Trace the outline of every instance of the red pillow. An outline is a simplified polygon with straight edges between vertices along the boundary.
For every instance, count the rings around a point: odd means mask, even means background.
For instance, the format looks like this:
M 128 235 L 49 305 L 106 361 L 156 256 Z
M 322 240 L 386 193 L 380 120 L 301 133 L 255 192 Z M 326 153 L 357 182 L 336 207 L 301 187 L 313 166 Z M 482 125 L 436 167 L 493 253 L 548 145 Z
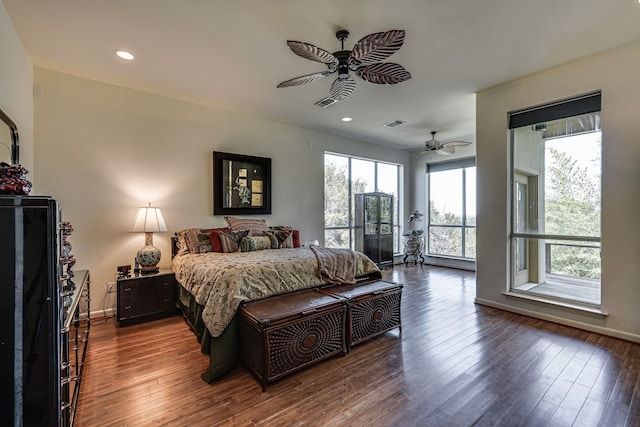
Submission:
M 223 249 L 219 234 L 220 232 L 224 232 L 227 233 L 233 231 L 229 228 L 216 228 L 210 230 L 209 234 L 212 246 L 214 252 L 223 252 Z
M 296 248 L 302 247 L 301 246 L 299 230 L 295 230 L 295 228 L 292 232 L 293 247 Z

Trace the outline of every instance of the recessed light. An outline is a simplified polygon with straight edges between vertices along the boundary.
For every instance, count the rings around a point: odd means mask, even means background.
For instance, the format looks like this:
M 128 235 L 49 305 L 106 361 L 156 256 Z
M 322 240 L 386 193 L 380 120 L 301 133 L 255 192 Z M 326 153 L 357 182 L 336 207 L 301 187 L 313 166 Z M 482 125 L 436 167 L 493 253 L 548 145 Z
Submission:
M 344 122 L 348 122 L 352 121 L 352 118 L 350 117 L 343 117 L 341 120 Z
M 127 60 L 132 60 L 134 59 L 134 55 L 131 53 L 126 51 L 120 50 L 118 51 L 116 51 L 116 55 L 122 59 Z

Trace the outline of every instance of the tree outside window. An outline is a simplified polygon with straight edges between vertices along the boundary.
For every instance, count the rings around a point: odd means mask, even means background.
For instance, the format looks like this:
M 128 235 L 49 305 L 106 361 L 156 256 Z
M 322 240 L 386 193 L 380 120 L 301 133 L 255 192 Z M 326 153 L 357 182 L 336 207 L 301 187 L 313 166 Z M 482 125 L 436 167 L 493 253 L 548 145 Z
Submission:
M 429 172 L 429 208 L 428 254 L 440 256 L 471 259 L 475 258 L 475 167 L 456 167 L 455 161 L 449 165 L 441 167 L 445 170 L 434 170 Z
M 325 247 L 342 248 L 353 248 L 354 235 L 353 230 L 354 206 L 353 195 L 359 193 L 378 191 L 394 195 L 394 236 L 395 252 L 399 252 L 398 245 L 399 226 L 398 222 L 399 190 L 400 165 L 329 153 L 325 153 L 324 182 L 324 197 Z

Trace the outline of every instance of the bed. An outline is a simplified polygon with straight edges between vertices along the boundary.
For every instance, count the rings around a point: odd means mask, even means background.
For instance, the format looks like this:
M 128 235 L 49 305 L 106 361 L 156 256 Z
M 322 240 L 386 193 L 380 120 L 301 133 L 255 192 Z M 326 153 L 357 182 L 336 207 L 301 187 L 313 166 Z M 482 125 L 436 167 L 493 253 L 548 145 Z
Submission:
M 236 231 L 230 228 L 212 229 L 189 229 L 179 232 L 174 240 L 171 266 L 178 283 L 178 305 L 184 317 L 201 344 L 201 351 L 209 356 L 209 367 L 200 377 L 208 383 L 223 375 L 235 366 L 239 359 L 239 347 L 236 311 L 241 302 L 259 299 L 274 295 L 339 283 L 351 283 L 355 281 L 381 278 L 380 270 L 368 257 L 356 251 L 323 249 L 315 247 L 303 248 L 296 237 L 297 233 L 289 227 L 265 227 L 252 233 L 242 229 L 256 224 L 234 224 Z M 237 247 L 221 244 L 218 239 L 224 242 L 229 233 L 234 236 Z M 250 244 L 242 246 L 245 241 L 254 241 Z M 278 235 L 275 240 L 271 234 Z

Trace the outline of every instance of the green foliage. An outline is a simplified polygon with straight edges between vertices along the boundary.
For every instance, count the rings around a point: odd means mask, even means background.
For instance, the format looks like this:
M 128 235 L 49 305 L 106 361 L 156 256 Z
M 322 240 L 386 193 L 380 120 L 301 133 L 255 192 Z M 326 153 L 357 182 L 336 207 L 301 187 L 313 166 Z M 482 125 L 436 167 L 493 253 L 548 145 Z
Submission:
M 552 148 L 550 150 L 552 161 L 547 170 L 547 178 L 545 218 L 545 233 L 560 235 L 600 236 L 600 192 L 599 177 L 592 176 L 585 167 L 581 167 L 567 154 Z
M 545 190 L 545 234 L 600 237 L 601 198 L 600 187 L 600 176 L 591 174 L 586 167 L 579 166 L 577 161 L 565 153 L 551 147 L 550 152 L 552 160 L 546 171 L 547 184 Z M 571 246 L 551 245 L 551 273 L 587 279 L 600 279 L 600 254 L 599 249 Z
M 578 278 L 600 280 L 600 252 L 599 248 L 574 246 L 570 245 L 550 245 L 551 255 L 551 263 L 552 269 L 551 273 Z
M 447 255 L 461 257 L 462 255 L 462 237 L 461 228 L 456 227 L 454 228 L 450 228 L 431 226 L 429 229 L 429 254 Z
M 462 219 L 460 216 L 450 212 L 440 212 L 437 208 L 432 200 L 430 200 L 430 224 L 435 225 L 462 225 Z
M 324 200 L 325 226 L 348 226 L 348 210 L 349 206 L 348 201 L 348 179 L 346 166 L 340 167 L 333 163 L 325 164 L 325 195 Z
M 349 231 L 346 227 L 345 229 L 337 229 L 325 230 L 325 246 L 331 248 L 342 248 L 349 249 Z
M 346 164 L 341 166 L 330 162 L 325 162 L 325 178 L 324 186 L 325 190 L 324 203 L 325 227 L 348 227 L 349 223 L 349 178 Z M 349 231 L 345 229 L 325 230 L 325 247 L 349 248 Z M 364 192 L 368 184 L 359 178 L 353 181 L 353 192 Z
M 430 254 L 448 255 L 455 256 L 463 256 L 462 251 L 462 228 L 438 227 L 437 225 L 462 225 L 462 218 L 450 212 L 440 212 L 435 205 L 434 201 L 430 199 L 430 221 L 428 250 Z

